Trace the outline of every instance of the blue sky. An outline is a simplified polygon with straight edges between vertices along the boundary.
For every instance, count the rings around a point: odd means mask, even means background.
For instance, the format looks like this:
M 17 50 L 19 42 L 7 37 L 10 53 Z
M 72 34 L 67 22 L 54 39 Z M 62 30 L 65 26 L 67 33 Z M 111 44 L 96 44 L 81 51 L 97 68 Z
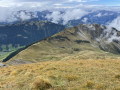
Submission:
M 96 1 L 91 1 L 86 3 L 93 4 L 103 5 L 112 6 L 120 6 L 120 0 L 100 0 Z
M 49 6 L 47 5 L 53 6 L 51 5 L 55 6 L 54 5 L 58 6 L 62 6 L 60 7 L 65 6 L 75 6 L 80 4 L 87 5 L 85 4 L 90 5 L 98 5 L 113 6 L 120 6 L 120 0 L 0 0 L 0 6 L 5 7 L 12 7 L 25 5 L 29 6 L 27 5 L 32 6 Z
M 76 5 L 81 3 L 84 4 L 96 5 L 100 5 L 111 6 L 120 6 L 120 0 L 86 0 L 86 2 L 77 2 L 77 0 L 75 1 L 66 3 L 64 4 L 71 5 Z

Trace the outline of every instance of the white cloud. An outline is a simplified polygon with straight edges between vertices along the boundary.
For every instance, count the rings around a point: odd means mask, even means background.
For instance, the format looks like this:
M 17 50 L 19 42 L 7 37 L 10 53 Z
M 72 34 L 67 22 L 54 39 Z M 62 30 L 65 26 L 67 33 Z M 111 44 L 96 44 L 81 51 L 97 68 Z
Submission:
M 83 16 L 89 13 L 84 10 L 80 9 L 74 9 L 72 10 L 66 11 L 66 13 L 64 14 L 62 18 L 63 18 L 64 22 L 63 24 L 65 24 L 70 20 L 74 20 L 79 19 Z
M 17 19 L 13 18 L 13 14 L 12 13 L 9 9 L 5 8 L 0 8 L 0 22 L 11 22 L 16 20 Z
M 117 17 L 117 18 L 112 21 L 112 22 L 107 25 L 107 29 L 105 30 L 106 36 L 105 34 L 105 38 L 107 38 L 107 41 L 105 42 L 110 43 L 114 40 L 118 40 L 119 42 L 120 38 L 120 35 L 119 37 L 116 31 L 116 30 L 111 29 L 113 28 L 113 27 L 117 29 L 119 32 L 120 30 L 120 17 Z
M 17 13 L 16 12 L 12 15 L 16 16 L 14 17 L 19 19 L 22 20 L 27 20 L 32 18 L 36 18 L 37 16 L 35 12 L 31 14 L 31 13 L 26 11 L 24 12 L 25 11 L 21 11 Z
M 85 18 L 82 20 L 85 24 L 87 22 L 88 18 Z
M 69 2 L 87 2 L 89 0 L 66 0 Z
M 120 31 L 120 16 L 118 17 L 112 21 L 112 22 L 108 24 L 108 27 L 114 27 L 118 30 Z
M 43 1 L 45 2 L 41 1 L 42 2 L 36 2 L 40 0 L 35 1 L 37 0 L 33 1 L 34 0 L 1 0 L 0 2 L 0 6 L 3 7 L 14 7 L 12 8 L 19 7 L 23 7 L 21 6 L 25 7 L 25 5 L 31 7 L 35 6 L 36 4 L 36 7 L 39 6 L 47 5 L 48 3 L 51 4 L 48 2 Z
M 109 38 L 108 39 L 107 43 L 108 41 L 109 43 L 113 41 L 114 40 L 118 40 L 119 41 L 120 40 L 120 36 L 117 36 L 117 32 L 113 32 L 113 35 Z
M 55 11 L 51 14 L 46 16 L 47 19 L 51 20 L 52 18 L 52 22 L 57 23 L 58 23 L 61 18 L 62 18 L 62 15 L 59 11 Z
M 13 22 L 19 19 L 21 20 L 25 20 L 37 17 L 36 13 L 33 13 L 32 15 L 28 12 L 22 12 L 24 11 L 18 12 L 16 10 L 12 9 L 4 8 L 0 8 L 0 22 Z
M 66 23 L 70 20 L 74 20 L 79 19 L 83 16 L 87 14 L 88 14 L 88 12 L 82 9 L 69 9 L 64 12 L 66 13 L 61 13 L 58 11 L 53 12 L 53 13 L 46 16 L 46 18 L 50 19 L 53 21 L 51 22 L 58 23 L 58 21 L 63 20 L 63 24 L 68 24 Z
M 103 14 L 99 13 L 96 15 L 94 16 L 101 17 L 102 15 Z
M 53 4 L 56 6 L 62 6 L 62 4 L 58 3 Z

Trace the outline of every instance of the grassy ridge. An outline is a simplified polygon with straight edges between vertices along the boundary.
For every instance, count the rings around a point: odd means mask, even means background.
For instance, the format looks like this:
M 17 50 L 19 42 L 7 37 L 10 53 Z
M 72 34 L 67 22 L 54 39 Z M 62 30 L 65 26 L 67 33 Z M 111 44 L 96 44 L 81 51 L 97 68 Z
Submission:
M 118 55 L 107 52 L 100 50 L 100 48 L 91 41 L 91 42 L 85 39 L 77 33 L 77 29 L 73 28 L 72 28 L 69 30 L 67 29 L 51 37 L 36 43 L 30 46 L 16 55 L 16 56 L 11 58 L 10 61 L 13 63 L 15 63 L 11 61 L 18 59 L 17 60 L 31 61 L 34 62 L 48 61 L 52 61 L 67 60 L 73 59 L 73 60 L 77 59 L 75 60 L 92 59 L 120 59 L 120 56 Z M 9 61 L 8 62 L 9 64 Z
M 0 61 L 1 61 L 8 56 L 11 52 L 4 52 L 0 53 Z
M 13 66 L 2 68 L 0 68 L 0 89 L 3 90 L 43 90 L 47 89 L 54 90 L 89 90 L 87 89 L 94 90 L 92 89 L 101 90 L 119 90 L 120 88 L 120 60 L 71 60 L 67 61 L 60 61 L 46 62 L 31 64 L 21 65 L 17 66 Z

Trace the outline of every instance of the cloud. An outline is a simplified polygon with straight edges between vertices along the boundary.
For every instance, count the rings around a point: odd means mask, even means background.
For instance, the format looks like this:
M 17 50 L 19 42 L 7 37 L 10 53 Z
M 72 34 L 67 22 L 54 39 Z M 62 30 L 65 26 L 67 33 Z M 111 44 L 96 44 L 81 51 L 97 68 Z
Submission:
M 94 16 L 101 17 L 102 15 L 103 14 L 99 13 L 96 15 Z
M 23 21 L 23 20 L 27 20 L 33 18 L 37 18 L 37 16 L 38 18 L 37 13 L 33 12 L 23 11 L 18 11 L 20 12 L 16 12 L 13 14 L 15 18 Z
M 118 30 L 120 31 L 120 16 L 118 17 L 108 24 L 108 27 L 114 27 Z
M 82 20 L 85 24 L 87 22 L 88 18 L 85 18 Z
M 49 14 L 45 17 L 55 23 L 57 23 L 62 19 L 62 15 L 59 11 L 55 11 L 51 14 Z
M 58 21 L 62 20 L 63 22 L 63 24 L 68 24 L 66 23 L 70 20 L 75 20 L 79 19 L 83 16 L 87 14 L 88 14 L 88 12 L 82 9 L 71 9 L 69 10 L 70 9 L 67 10 L 63 13 L 58 12 L 60 11 L 55 11 L 51 14 L 49 14 L 45 17 L 48 19 L 53 21 L 51 22 L 58 23 Z
M 87 2 L 89 0 L 66 0 L 69 2 Z
M 36 1 L 32 0 L 1 0 L 0 3 L 0 7 L 13 7 L 11 8 L 19 7 L 23 7 L 27 6 L 28 7 L 32 7 L 36 5 L 36 7 L 39 6 L 43 6 L 51 3 L 47 1 L 43 1 L 35 0 Z
M 18 12 L 19 11 L 15 11 L 11 9 L 5 8 L 0 8 L 0 22 L 13 22 L 19 20 L 25 20 L 33 18 L 36 18 L 37 17 L 36 13 L 32 13 L 25 11 L 27 12 L 22 11 Z
M 109 38 L 108 37 L 108 41 L 106 41 L 110 43 L 114 41 L 112 40 L 118 40 L 119 41 L 120 40 L 120 36 L 117 35 L 117 32 L 114 31 L 112 36 Z
M 63 15 L 62 19 L 63 17 L 64 23 L 62 24 L 66 24 L 69 20 L 74 20 L 81 19 L 81 17 L 87 14 L 88 14 L 88 12 L 82 9 L 72 9 L 74 10 L 70 10 L 66 11 L 67 12 Z
M 12 13 L 9 9 L 5 8 L 0 8 L 0 22 L 11 22 L 16 20 L 17 19 L 13 18 L 13 14 Z
M 116 29 L 119 31 L 120 31 L 120 16 L 118 17 L 111 22 L 107 25 L 107 29 L 105 30 L 106 36 L 105 34 L 105 38 L 107 38 L 107 41 L 105 42 L 110 43 L 114 41 L 112 40 L 118 40 L 119 42 L 120 38 L 120 37 L 117 32 L 115 29 Z M 114 29 L 112 28 L 116 28 Z

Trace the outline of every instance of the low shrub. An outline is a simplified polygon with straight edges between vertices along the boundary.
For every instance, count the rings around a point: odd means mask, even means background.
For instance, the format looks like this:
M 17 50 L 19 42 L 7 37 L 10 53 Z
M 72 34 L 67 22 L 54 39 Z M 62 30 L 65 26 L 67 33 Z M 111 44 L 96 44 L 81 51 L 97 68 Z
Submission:
M 87 88 L 93 88 L 95 84 L 94 82 L 90 81 L 88 81 L 86 85 Z
M 115 75 L 115 78 L 120 79 L 120 73 L 119 75 Z
M 78 79 L 78 76 L 74 75 L 67 75 L 65 78 L 69 81 L 73 81 Z
M 44 90 L 48 89 L 52 87 L 51 83 L 47 80 L 43 79 L 40 79 L 36 80 L 34 83 L 33 81 L 33 85 L 32 90 Z

